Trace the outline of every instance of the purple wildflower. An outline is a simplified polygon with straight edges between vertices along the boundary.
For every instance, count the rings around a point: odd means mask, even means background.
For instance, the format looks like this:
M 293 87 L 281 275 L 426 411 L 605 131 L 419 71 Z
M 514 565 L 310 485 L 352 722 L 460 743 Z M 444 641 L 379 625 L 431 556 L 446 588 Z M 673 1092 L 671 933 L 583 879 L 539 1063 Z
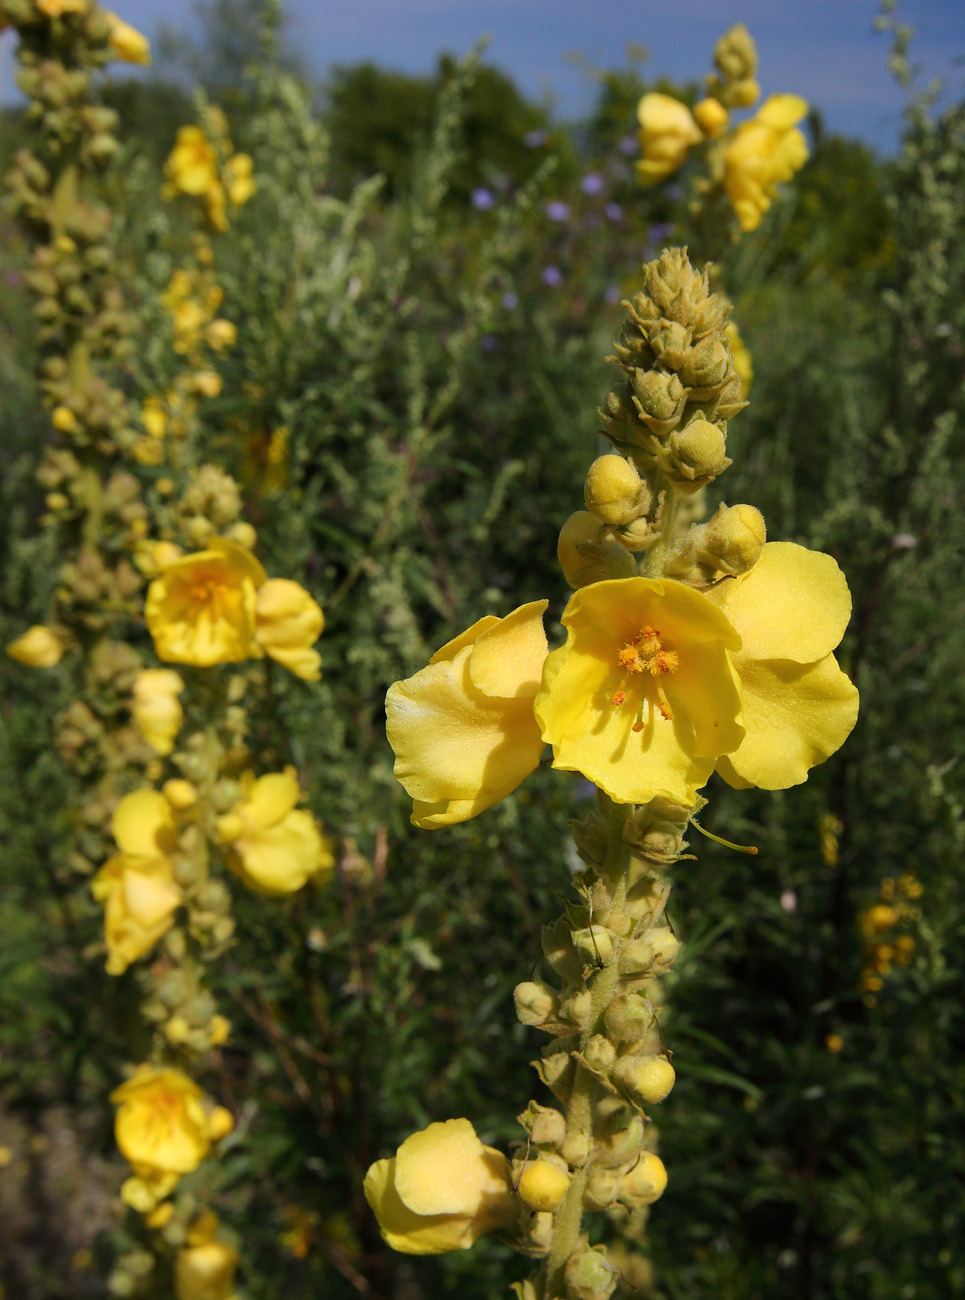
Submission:
M 524 140 L 525 145 L 530 148 L 536 148 L 545 144 L 548 138 L 547 132 L 540 129 L 535 129 L 530 131 L 525 135 Z
M 546 214 L 551 220 L 559 222 L 565 222 L 570 218 L 571 212 L 569 205 L 559 200 L 554 200 L 549 202 L 545 206 L 545 210 Z
M 476 209 L 482 211 L 490 209 L 494 206 L 495 201 L 495 197 L 492 191 L 485 187 L 477 187 L 472 191 L 471 202 Z
M 555 265 L 548 265 L 541 273 L 541 280 L 547 285 L 551 287 L 559 287 L 563 282 L 563 274 L 559 267 Z
M 612 222 L 616 223 L 621 221 L 623 217 L 622 207 L 618 203 L 610 202 L 605 206 L 604 211 L 606 218 Z
M 599 194 L 602 190 L 604 186 L 604 180 L 601 174 L 597 172 L 591 172 L 584 175 L 580 182 L 580 187 L 583 193 L 589 196 L 593 196 Z
M 611 284 L 606 288 L 604 296 L 606 303 L 612 305 L 618 303 L 621 298 L 621 293 L 619 286 Z
M 512 292 L 506 292 L 502 298 L 502 305 L 505 310 L 512 311 L 518 306 L 519 300 L 516 294 Z

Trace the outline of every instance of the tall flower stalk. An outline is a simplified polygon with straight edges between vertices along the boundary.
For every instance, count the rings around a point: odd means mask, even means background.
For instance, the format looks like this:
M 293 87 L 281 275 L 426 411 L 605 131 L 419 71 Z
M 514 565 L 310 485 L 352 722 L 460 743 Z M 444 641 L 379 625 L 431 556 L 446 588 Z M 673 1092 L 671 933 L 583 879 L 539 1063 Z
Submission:
M 488 1158 L 466 1119 L 433 1124 L 370 1169 L 365 1190 L 390 1245 L 416 1254 L 465 1248 L 491 1230 L 543 1263 L 516 1291 L 523 1300 L 607 1300 L 619 1276 L 604 1247 L 590 1245 L 584 1215 L 597 1210 L 638 1223 L 666 1187 L 668 1172 L 657 1154 L 650 1110 L 669 1095 L 676 1077 L 659 1022 L 660 979 L 672 966 L 680 944 L 665 916 L 672 868 L 685 857 L 685 837 L 706 800 L 699 792 L 715 770 L 732 786 L 782 789 L 798 784 L 845 741 L 857 717 L 857 692 L 833 657 L 851 614 L 847 583 L 832 558 L 789 543 L 767 542 L 764 520 L 751 505 L 721 506 L 707 523 L 697 523 L 699 491 L 727 469 L 726 424 L 746 405 L 731 349 L 730 309 L 677 248 L 644 267 L 644 288 L 632 301 L 614 359 L 622 371 L 600 410 L 602 429 L 614 450 L 592 462 L 584 489 L 585 506 L 564 523 L 557 553 L 573 593 L 562 616 L 567 641 L 549 654 L 542 628 L 543 601 L 525 605 L 503 618 L 488 615 L 438 651 L 427 667 L 389 690 L 386 710 L 398 777 L 415 800 L 413 822 L 430 830 L 473 817 L 518 786 L 538 764 L 543 743 L 552 744 L 554 769 L 580 773 L 598 787 L 595 809 L 572 826 L 583 868 L 572 880 L 575 898 L 543 933 L 541 972 L 516 987 L 517 1017 L 551 1037 L 534 1066 L 561 1109 L 531 1101 L 519 1119 L 528 1136 L 510 1162 Z

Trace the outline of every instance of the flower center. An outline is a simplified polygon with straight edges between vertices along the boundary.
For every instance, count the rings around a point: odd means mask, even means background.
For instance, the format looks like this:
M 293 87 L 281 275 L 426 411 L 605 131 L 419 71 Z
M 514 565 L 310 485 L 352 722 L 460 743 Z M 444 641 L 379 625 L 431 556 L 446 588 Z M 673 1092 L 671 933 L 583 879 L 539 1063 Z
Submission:
M 611 699 L 611 703 L 618 707 L 624 704 L 629 696 L 624 688 L 630 682 L 629 674 L 647 674 L 655 679 L 676 672 L 679 666 L 679 657 L 676 651 L 665 648 L 658 630 L 650 626 L 645 626 L 617 652 L 617 660 L 624 673 L 620 686 Z M 664 719 L 672 721 L 673 713 L 665 692 L 658 680 L 654 683 L 657 707 Z M 643 730 L 643 705 L 648 696 L 647 686 L 642 681 L 634 731 Z
M 223 617 L 230 593 L 227 585 L 218 576 L 207 574 L 196 579 L 191 586 L 188 619 L 192 622 L 205 612 L 213 619 L 217 620 Z

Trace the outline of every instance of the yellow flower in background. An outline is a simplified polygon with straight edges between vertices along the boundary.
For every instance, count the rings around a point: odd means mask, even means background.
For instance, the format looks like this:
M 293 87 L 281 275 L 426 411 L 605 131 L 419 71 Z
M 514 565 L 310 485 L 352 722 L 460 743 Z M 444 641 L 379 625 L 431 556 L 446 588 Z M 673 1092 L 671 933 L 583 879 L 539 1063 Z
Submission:
M 804 781 L 810 768 L 824 761 L 842 745 L 856 723 L 859 694 L 832 654 L 843 636 L 850 617 L 851 599 L 846 580 L 833 557 L 787 542 L 767 542 L 758 563 L 745 575 L 718 583 L 705 594 L 729 619 L 741 637 L 741 647 L 730 654 L 741 682 L 746 733 L 742 742 L 719 759 L 716 770 L 735 788 L 784 789 Z
M 756 230 L 776 195 L 778 185 L 789 181 L 809 157 L 805 138 L 797 126 L 807 113 L 809 104 L 797 95 L 776 95 L 766 100 L 753 119 L 740 125 L 723 151 L 724 186 L 742 229 L 748 231 Z
M 109 42 L 111 50 L 119 60 L 147 66 L 151 64 L 151 55 L 149 42 L 145 36 L 108 9 L 103 11 L 105 15 L 111 23 Z
M 171 190 L 194 196 L 203 196 L 218 180 L 218 161 L 214 147 L 202 129 L 196 126 L 189 125 L 179 128 L 175 144 L 165 164 L 165 174 Z
M 82 13 L 86 10 L 89 0 L 36 0 L 37 7 L 41 13 L 50 18 L 57 18 L 65 15 Z
M 247 153 L 240 152 L 233 155 L 227 160 L 224 170 L 224 181 L 230 202 L 236 207 L 245 204 L 255 192 L 255 184 L 253 176 L 253 160 Z
M 256 590 L 267 579 L 263 568 L 247 549 L 226 539 L 213 538 L 205 550 L 184 556 L 165 567 L 149 585 L 144 614 L 160 660 L 205 666 L 244 660 L 252 655 L 255 626 Z
M 28 666 L 48 668 L 55 666 L 60 662 L 63 652 L 63 643 L 51 629 L 44 625 L 33 625 L 23 634 L 7 645 L 6 652 L 10 657 Z
M 635 164 L 638 177 L 645 186 L 655 184 L 678 169 L 684 162 L 691 147 L 703 140 L 702 133 L 688 107 L 680 101 L 662 93 L 650 92 L 639 101 L 637 113 L 640 126 L 639 137 L 643 158 Z
M 219 354 L 234 346 L 237 338 L 237 327 L 226 319 L 219 318 L 211 321 L 206 327 L 204 335 L 206 343 L 214 351 Z
M 216 1239 L 219 1222 L 215 1213 L 208 1211 L 201 1215 L 188 1231 L 186 1245 L 178 1252 L 175 1263 L 175 1284 L 177 1300 L 231 1300 L 234 1292 L 234 1277 L 239 1257 L 238 1251 L 228 1243 Z
M 182 549 L 174 543 L 164 540 L 145 538 L 138 541 L 133 552 L 134 563 L 140 572 L 149 578 L 155 577 L 158 573 L 183 555 Z
M 286 894 L 300 889 L 309 879 L 332 870 L 334 863 L 331 841 L 322 836 L 312 814 L 296 806 L 302 795 L 294 768 L 287 768 L 284 773 L 267 774 L 257 779 L 247 778 L 241 801 L 218 821 L 218 829 L 222 840 L 231 846 L 230 865 L 249 886 L 268 894 Z
M 174 914 L 182 900 L 181 890 L 174 881 L 173 866 L 169 856 L 176 844 L 173 811 L 168 801 L 156 790 L 142 789 L 123 796 L 112 817 L 112 830 L 120 852 L 109 859 L 91 881 L 92 894 L 105 908 L 105 941 L 108 949 L 107 974 L 121 975 L 132 962 L 145 955 L 172 926 Z
M 324 629 L 324 612 L 305 589 L 295 582 L 287 579 L 269 579 L 257 591 L 255 613 L 255 640 L 268 655 L 305 681 L 314 682 L 321 677 L 321 656 L 312 647 Z
M 575 592 L 561 619 L 568 632 L 566 644 L 548 656 L 534 710 L 545 740 L 554 746 L 554 768 L 580 772 L 620 803 L 643 803 L 661 795 L 681 804 L 692 804 L 697 790 L 707 782 L 720 755 L 736 749 L 743 739 L 740 686 L 728 652 L 740 650 L 740 638 L 729 620 L 705 596 L 682 583 L 639 577 L 598 582 Z
M 132 717 L 141 736 L 161 757 L 171 753 L 183 720 L 183 710 L 178 698 L 184 689 L 184 681 L 175 671 L 168 669 L 148 669 L 138 673 L 133 686 L 131 708 Z
M 734 367 L 741 381 L 742 390 L 741 397 L 746 400 L 749 395 L 753 378 L 753 365 L 751 353 L 742 339 L 738 326 L 734 321 L 729 321 L 725 327 L 725 335 L 729 343 Z
M 205 1107 L 202 1103 L 203 1093 L 196 1083 L 175 1068 L 157 1069 L 142 1065 L 134 1076 L 115 1090 L 109 1099 L 119 1107 L 115 1119 L 115 1137 L 120 1151 L 131 1165 L 133 1177 L 127 1180 L 121 1190 L 122 1199 L 140 1212 L 147 1213 L 174 1188 L 182 1175 L 193 1172 L 208 1154 L 213 1142 L 231 1131 L 233 1120 L 224 1107 Z
M 533 715 L 533 702 L 548 649 L 541 618 L 548 602 L 541 601 L 523 605 L 504 618 L 485 616 L 434 654 L 428 666 L 390 688 L 386 698 L 387 736 L 396 756 L 394 774 L 414 800 L 412 823 L 430 829 L 468 820 L 512 792 L 538 765 L 544 743 Z
M 426 1255 L 469 1249 L 482 1234 L 512 1225 L 518 1213 L 507 1160 L 499 1151 L 483 1145 L 468 1119 L 455 1119 L 433 1124 L 403 1141 L 394 1158 L 379 1160 L 369 1168 L 364 1181 L 364 1194 L 377 1218 L 383 1238 L 395 1251 Z

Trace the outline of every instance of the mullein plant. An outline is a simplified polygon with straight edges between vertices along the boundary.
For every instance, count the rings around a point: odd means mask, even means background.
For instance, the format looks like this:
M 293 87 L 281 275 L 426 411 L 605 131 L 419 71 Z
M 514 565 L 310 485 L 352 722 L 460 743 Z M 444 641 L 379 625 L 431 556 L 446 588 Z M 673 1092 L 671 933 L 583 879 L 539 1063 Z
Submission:
M 48 507 L 41 520 L 62 560 L 49 621 L 29 628 L 6 648 L 12 657 L 28 667 L 69 675 L 77 696 L 56 722 L 55 744 L 83 791 L 69 815 L 73 828 L 69 867 L 103 909 L 103 949 L 111 977 L 137 966 L 142 990 L 141 1015 L 154 1032 L 149 1055 L 114 1092 L 117 1143 L 132 1169 L 119 1194 L 152 1235 L 118 1259 L 109 1285 L 113 1293 L 127 1295 L 157 1285 L 156 1260 L 173 1274 L 179 1300 L 230 1294 L 237 1253 L 216 1235 L 217 1221 L 194 1191 L 178 1191 L 182 1177 L 194 1172 L 234 1127 L 230 1112 L 208 1100 L 186 1070 L 226 1040 L 231 1028 L 206 987 L 206 968 L 229 945 L 234 930 L 230 894 L 216 867 L 220 864 L 258 893 L 279 897 L 328 878 L 334 863 L 332 845 L 307 810 L 294 768 L 259 773 L 247 742 L 249 709 L 268 688 L 264 665 L 270 659 L 309 684 L 320 677 L 321 607 L 297 582 L 268 575 L 254 553 L 256 531 L 244 521 L 238 484 L 199 454 L 195 400 L 217 394 L 221 381 L 212 361 L 234 342 L 234 327 L 221 316 L 208 235 L 227 229 L 229 215 L 254 193 L 251 158 L 232 152 L 223 115 L 211 108 L 202 128 L 182 129 L 167 165 L 166 197 L 184 194 L 201 206 L 192 262 L 170 285 L 161 306 L 171 320 L 172 349 L 185 365 L 172 390 L 136 409 L 128 396 L 135 322 L 123 292 L 110 210 L 98 201 L 98 188 L 118 153 L 115 113 L 97 102 L 96 74 L 112 59 L 149 62 L 148 43 L 132 28 L 91 0 L 2 0 L 0 24 L 17 28 L 19 77 L 37 142 L 17 154 L 7 178 L 9 203 L 34 248 L 26 281 L 33 292 L 41 349 L 39 386 L 50 415 L 51 441 L 38 472 Z M 146 623 L 157 662 L 142 650 Z
M 792 543 L 766 540 L 764 519 L 752 505 L 721 506 L 707 523 L 693 523 L 695 494 L 727 469 L 726 425 L 745 405 L 727 333 L 728 308 L 680 249 L 670 249 L 644 268 L 644 288 L 631 302 L 614 359 L 622 373 L 604 401 L 599 420 L 613 450 L 592 462 L 585 483 L 585 510 L 570 515 L 559 534 L 558 558 L 573 593 L 562 616 L 565 644 L 549 652 L 542 621 L 547 600 L 532 601 L 503 616 L 487 615 L 438 650 L 426 667 L 387 692 L 387 734 L 396 756 L 395 774 L 413 799 L 413 823 L 434 830 L 473 818 L 514 790 L 536 768 L 548 743 L 556 770 L 579 773 L 597 787 L 595 808 L 572 825 L 581 867 L 562 916 L 544 928 L 539 968 L 515 990 L 517 1018 L 550 1038 L 534 1067 L 559 1105 L 530 1101 L 519 1117 L 526 1139 L 510 1157 L 482 1143 L 465 1117 L 433 1123 L 369 1169 L 364 1188 L 388 1244 L 404 1253 L 429 1254 L 464 1249 L 490 1231 L 542 1264 L 515 1289 L 522 1300 L 605 1300 L 617 1286 L 619 1257 L 590 1242 L 584 1214 L 600 1210 L 631 1230 L 666 1187 L 668 1173 L 655 1149 L 651 1110 L 671 1093 L 676 1075 L 660 1028 L 660 978 L 671 969 L 680 944 L 664 915 L 675 865 L 687 858 L 685 837 L 707 800 L 699 793 L 715 770 L 733 788 L 785 789 L 798 784 L 845 741 L 857 718 L 858 693 L 833 656 L 851 615 L 847 582 L 833 558 Z

